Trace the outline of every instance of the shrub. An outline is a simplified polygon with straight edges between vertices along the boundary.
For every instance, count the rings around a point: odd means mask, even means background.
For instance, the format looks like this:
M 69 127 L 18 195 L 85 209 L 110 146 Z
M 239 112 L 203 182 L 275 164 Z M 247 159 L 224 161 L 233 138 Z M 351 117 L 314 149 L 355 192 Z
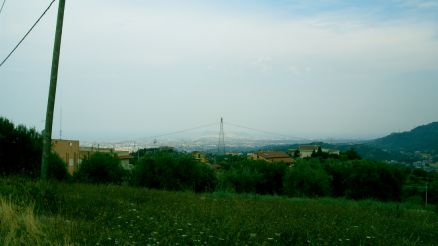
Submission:
M 78 171 L 74 173 L 74 178 L 79 181 L 94 183 L 113 183 L 120 184 L 123 180 L 126 172 L 120 164 L 120 160 L 115 157 L 108 154 L 102 153 L 97 152 L 92 155 L 84 160 L 79 167 Z
M 283 185 L 282 181 L 286 171 L 287 165 L 283 163 L 271 163 L 263 161 L 258 161 L 247 160 L 233 163 L 229 168 L 229 170 L 224 173 L 224 187 L 232 187 L 236 192 L 241 193 L 275 194 L 283 194 Z
M 48 174 L 49 179 L 53 179 L 61 181 L 65 181 L 70 180 L 71 176 L 67 170 L 66 163 L 60 158 L 58 154 L 52 152 L 49 157 Z
M 134 168 L 133 177 L 133 182 L 135 185 L 144 186 L 150 188 L 173 190 L 191 190 L 196 192 L 213 191 L 217 183 L 217 179 L 213 170 L 210 166 L 196 161 L 190 156 L 184 154 L 172 153 L 159 153 L 155 155 L 147 155 L 140 159 Z
M 383 201 L 398 201 L 401 199 L 402 187 L 406 178 L 402 171 L 395 167 L 382 163 L 371 161 L 355 161 L 350 163 L 349 175 L 346 181 L 346 193 L 347 197 L 355 199 L 366 199 L 371 198 Z
M 331 177 L 325 171 L 320 163 L 317 159 L 312 159 L 308 160 L 302 160 L 297 162 L 294 167 L 290 168 L 286 174 L 284 180 L 284 187 L 286 195 L 291 196 L 304 196 L 311 197 L 322 196 L 326 196 L 330 195 L 331 191 L 330 183 L 331 181 Z

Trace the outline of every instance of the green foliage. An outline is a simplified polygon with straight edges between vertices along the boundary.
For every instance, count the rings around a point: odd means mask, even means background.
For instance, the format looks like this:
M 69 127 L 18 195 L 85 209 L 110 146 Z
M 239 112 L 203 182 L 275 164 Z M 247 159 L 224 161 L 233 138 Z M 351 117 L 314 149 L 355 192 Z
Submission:
M 58 211 L 60 205 L 64 200 L 62 192 L 59 192 L 58 184 L 52 181 L 30 180 L 28 178 L 17 176 L 6 178 L 0 179 L 0 197 L 4 197 L 20 206 L 25 206 L 32 204 L 37 212 L 52 213 Z
M 378 139 L 369 144 L 376 146 L 380 148 L 398 151 L 436 151 L 438 148 L 438 122 L 434 122 L 427 125 L 420 126 L 408 132 L 394 133 L 390 135 L 383 138 Z
M 284 188 L 286 195 L 291 196 L 305 196 L 309 197 L 324 196 L 329 196 L 331 192 L 330 183 L 332 178 L 326 173 L 321 164 L 318 160 L 302 160 L 298 161 L 293 168 L 290 168 L 284 178 Z
M 36 177 L 39 175 L 41 162 L 42 140 L 41 135 L 34 129 L 28 129 L 21 125 L 15 127 L 13 123 L 4 118 L 0 117 L 0 174 L 7 175 L 14 175 L 18 174 L 31 176 L 32 177 Z
M 210 191 L 214 190 L 217 182 L 215 174 L 211 167 L 205 164 L 197 162 L 189 155 L 174 153 L 158 153 L 154 155 L 147 155 L 140 159 L 134 168 L 133 177 L 133 183 L 136 185 L 159 189 L 176 190 L 191 190 L 197 192 Z
M 357 153 L 355 149 L 351 148 L 350 149 L 344 152 L 341 152 L 339 158 L 342 160 L 360 160 L 362 159 L 360 155 Z
M 229 167 L 229 170 L 224 172 L 223 179 L 224 186 L 232 189 L 239 193 L 247 193 L 270 194 L 283 194 L 283 189 L 282 180 L 288 166 L 283 163 L 270 163 L 263 161 L 258 161 L 247 160 L 235 162 Z
M 53 179 L 61 181 L 68 181 L 71 177 L 71 176 L 67 170 L 66 164 L 57 153 L 52 152 L 49 157 L 48 174 L 49 179 Z
M 127 173 L 122 167 L 119 159 L 106 153 L 102 153 L 96 152 L 84 160 L 79 167 L 78 171 L 74 173 L 74 178 L 79 181 L 94 183 L 113 183 L 120 184 L 123 180 Z
M 30 225 L 33 220 L 21 223 L 21 227 L 5 227 L 5 216 L 1 215 L 0 242 L 15 245 L 50 245 L 229 245 L 435 245 L 438 234 L 436 223 L 438 216 L 435 212 L 425 210 L 411 209 L 408 204 L 383 203 L 374 201 L 352 201 L 341 199 L 321 199 L 287 198 L 275 196 L 268 196 L 228 194 L 195 194 L 191 192 L 174 192 L 145 189 L 128 186 L 54 183 L 57 185 L 56 196 L 62 195 L 64 199 L 57 203 L 59 209 L 54 212 L 41 214 L 35 212 L 34 217 L 40 224 L 40 233 L 29 234 L 37 237 L 23 243 L 12 238 L 8 241 L 4 242 L 3 232 L 9 228 L 29 235 L 23 228 Z M 29 190 L 38 184 L 32 180 L 0 179 L 0 191 L 4 190 L 6 186 L 11 189 L 22 186 Z M 17 200 L 33 200 L 30 194 L 21 190 L 13 192 L 18 195 Z M 32 207 L 28 204 L 14 206 L 14 211 L 20 212 L 20 207 Z M 2 192 L 0 199 L 9 200 Z M 15 233 L 16 238 L 20 239 L 19 233 Z M 6 211 L 0 206 L 0 213 Z M 23 218 L 26 216 L 16 216 L 12 218 Z
M 438 208 L 438 179 L 435 180 L 429 184 L 428 185 L 428 202 L 432 204 L 436 204 Z
M 401 200 L 401 193 L 405 178 L 402 172 L 398 168 L 381 163 L 370 161 L 358 161 L 353 163 L 347 182 L 347 188 L 346 193 L 347 197 L 355 199 L 361 199 L 372 198 L 384 201 L 397 201 Z

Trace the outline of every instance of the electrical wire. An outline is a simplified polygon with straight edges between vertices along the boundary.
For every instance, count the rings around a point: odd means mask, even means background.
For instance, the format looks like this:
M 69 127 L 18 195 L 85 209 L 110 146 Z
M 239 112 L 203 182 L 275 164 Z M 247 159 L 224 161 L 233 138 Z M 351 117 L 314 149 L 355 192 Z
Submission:
M 203 125 L 196 127 L 186 129 L 169 133 L 162 134 L 152 137 L 153 138 L 159 138 L 165 136 L 174 135 L 186 132 L 200 129 L 210 127 L 216 125 L 218 125 L 217 121 L 216 123 L 214 123 Z
M 0 14 L 1 14 L 6 1 L 7 0 L 4 0 L 0 9 Z
M 306 141 L 308 140 L 304 138 L 294 137 L 290 136 L 279 133 L 262 130 L 250 127 L 245 126 L 224 121 L 224 124 L 236 127 L 245 129 L 259 132 L 272 135 L 280 136 L 284 138 L 294 139 L 301 140 L 306 140 Z
M 8 55 L 0 64 L 0 69 L 2 66 L 9 58 L 21 44 L 24 40 L 30 33 L 33 29 L 43 17 L 48 11 L 56 0 L 52 0 L 48 7 L 46 9 L 42 14 L 32 26 L 29 30 L 18 43 L 14 48 Z

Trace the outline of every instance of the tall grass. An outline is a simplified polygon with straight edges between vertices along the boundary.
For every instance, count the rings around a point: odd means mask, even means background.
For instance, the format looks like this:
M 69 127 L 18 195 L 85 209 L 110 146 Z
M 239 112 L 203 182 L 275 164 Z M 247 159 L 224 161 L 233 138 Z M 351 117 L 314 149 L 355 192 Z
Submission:
M 438 214 L 431 211 L 411 209 L 404 204 L 369 201 L 358 202 L 340 199 L 327 198 L 313 199 L 243 194 L 239 195 L 224 192 L 199 194 L 187 192 L 162 191 L 124 186 L 55 183 L 54 196 L 58 209 L 32 209 L 36 206 L 17 206 L 3 198 L 1 213 L 1 238 L 9 237 L 10 245 L 30 244 L 79 245 L 251 245 L 434 245 L 438 236 Z M 0 182 L 0 191 L 14 186 L 14 182 Z M 28 181 L 25 187 L 37 187 L 40 182 Z M 34 199 L 35 203 L 44 202 L 46 199 Z M 14 199 L 31 200 L 17 195 Z M 22 195 L 28 196 L 29 192 Z
M 44 243 L 44 235 L 42 231 L 42 227 L 40 222 L 35 216 L 33 212 L 33 204 L 22 208 L 17 206 L 11 202 L 7 201 L 2 198 L 0 201 L 0 244 L 5 245 L 29 245 L 34 244 L 39 245 Z

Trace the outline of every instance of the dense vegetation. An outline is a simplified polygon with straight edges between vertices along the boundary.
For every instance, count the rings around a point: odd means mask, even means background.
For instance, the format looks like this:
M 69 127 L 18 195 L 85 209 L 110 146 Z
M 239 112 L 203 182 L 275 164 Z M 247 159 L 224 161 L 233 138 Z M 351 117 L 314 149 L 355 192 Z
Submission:
M 67 180 L 103 184 L 127 184 L 150 188 L 172 190 L 186 190 L 198 192 L 227 191 L 227 192 L 281 195 L 292 197 L 337 197 L 355 199 L 374 199 L 382 201 L 410 201 L 425 202 L 425 186 L 428 185 L 428 203 L 434 203 L 438 201 L 438 183 L 436 175 L 429 173 L 403 167 L 393 166 L 380 162 L 364 160 L 352 149 L 348 149 L 339 156 L 330 156 L 319 150 L 307 159 L 298 159 L 293 167 L 289 167 L 282 163 L 271 163 L 247 160 L 245 156 L 235 157 L 231 156 L 213 157 L 212 162 L 216 162 L 216 171 L 211 165 L 198 162 L 189 155 L 168 150 L 162 151 L 139 151 L 133 170 L 129 171 L 122 169 L 118 159 L 113 156 L 100 153 L 91 156 L 83 161 L 78 171 L 71 178 L 66 171 L 65 164 L 58 156 L 52 154 L 50 164 L 50 177 L 60 180 Z M 24 174 L 31 177 L 37 177 L 40 169 L 41 137 L 33 128 L 29 130 L 23 126 L 16 127 L 6 119 L 0 118 L 0 151 L 1 161 L 0 170 L 2 175 L 11 175 Z
M 84 160 L 79 169 L 71 178 L 67 172 L 65 164 L 59 156 L 51 155 L 49 169 L 51 178 L 74 182 L 35 181 L 40 169 L 41 137 L 35 130 L 20 126 L 16 127 L 10 122 L 0 117 L 0 240 L 0 244 L 21 245 L 32 244 L 49 245 L 70 244 L 103 245 L 166 244 L 175 243 L 195 245 L 206 244 L 222 245 L 231 243 L 244 244 L 324 245 L 339 244 L 365 245 L 374 244 L 432 244 L 437 236 L 437 214 L 429 211 L 435 210 L 432 204 L 438 204 L 438 180 L 436 175 L 421 170 L 389 165 L 381 162 L 364 160 L 353 150 L 349 149 L 338 156 L 325 155 L 322 151 L 317 151 L 309 159 L 300 159 L 291 167 L 284 164 L 247 160 L 245 156 L 210 156 L 215 165 L 200 163 L 187 154 L 170 151 L 143 151 L 138 153 L 133 170 L 127 171 L 122 168 L 118 159 L 110 155 L 97 153 Z M 429 204 L 423 212 L 407 209 L 424 207 L 426 191 Z M 406 202 L 397 204 L 372 202 L 366 199 L 385 201 Z M 146 189 L 142 187 L 148 188 L 187 192 L 166 192 Z M 362 202 L 347 201 L 343 198 L 366 200 Z M 335 197 L 340 199 L 320 199 L 316 197 Z M 211 192 L 196 195 L 190 192 Z
M 0 175 L 23 175 L 34 178 L 40 176 L 42 145 L 42 136 L 34 129 L 29 129 L 22 125 L 16 126 L 7 119 L 0 117 Z M 49 162 L 49 177 L 62 180 L 66 179 L 68 175 L 65 164 L 59 157 L 52 153 Z
M 403 151 L 434 151 L 438 150 L 438 122 L 434 122 L 427 125 L 419 126 L 408 132 L 396 133 L 392 133 L 391 135 L 375 140 L 371 144 L 380 148 L 392 150 Z
M 189 192 L 175 192 L 152 190 L 121 185 L 102 185 L 32 181 L 19 178 L 1 178 L 0 183 L 0 244 L 5 245 L 173 245 L 345 245 L 434 245 L 438 236 L 438 214 L 409 204 L 382 203 L 368 200 L 358 202 L 339 199 L 324 199 L 282 198 L 274 196 L 240 195 L 225 193 L 212 193 L 196 194 Z
M 211 167 L 196 161 L 189 155 L 178 153 L 160 153 L 153 153 L 150 155 L 146 155 L 137 162 L 133 171 L 132 184 L 139 186 L 144 186 L 150 188 L 173 190 L 191 190 L 197 192 L 211 191 L 215 190 L 216 182 L 216 177 L 214 172 Z

